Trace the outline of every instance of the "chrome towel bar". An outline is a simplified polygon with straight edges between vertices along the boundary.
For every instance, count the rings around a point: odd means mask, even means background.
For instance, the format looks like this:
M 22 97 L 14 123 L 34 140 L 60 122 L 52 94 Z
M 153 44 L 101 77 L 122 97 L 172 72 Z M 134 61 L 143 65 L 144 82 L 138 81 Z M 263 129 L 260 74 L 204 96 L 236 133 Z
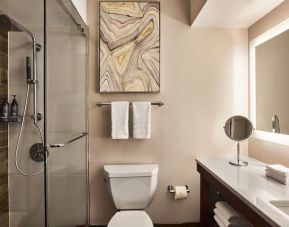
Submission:
M 102 106 L 111 105 L 111 102 L 97 102 L 96 105 L 100 107 Z M 163 102 L 159 101 L 160 102 L 151 102 L 151 105 L 160 106 L 158 107 L 165 105 Z M 132 104 L 130 101 L 130 106 Z

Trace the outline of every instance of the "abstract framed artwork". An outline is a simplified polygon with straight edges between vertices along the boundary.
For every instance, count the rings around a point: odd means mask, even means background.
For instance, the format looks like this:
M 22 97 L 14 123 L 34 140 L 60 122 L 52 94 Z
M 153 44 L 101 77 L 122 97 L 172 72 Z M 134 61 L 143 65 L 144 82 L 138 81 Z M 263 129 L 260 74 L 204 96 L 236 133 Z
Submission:
M 99 69 L 100 93 L 125 93 L 134 92 L 151 93 L 160 92 L 160 2 L 142 1 L 101 1 L 99 7 Z

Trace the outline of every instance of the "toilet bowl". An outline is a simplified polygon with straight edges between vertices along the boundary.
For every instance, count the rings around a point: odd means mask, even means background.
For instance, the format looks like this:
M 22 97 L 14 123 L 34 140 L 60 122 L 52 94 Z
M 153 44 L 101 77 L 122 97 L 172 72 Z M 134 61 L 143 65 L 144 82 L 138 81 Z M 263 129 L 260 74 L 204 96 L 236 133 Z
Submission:
M 108 227 L 153 227 L 153 223 L 147 213 L 142 209 L 146 209 L 151 203 L 155 194 L 157 183 L 158 164 L 140 164 L 138 165 L 104 165 L 104 176 L 107 189 L 115 206 L 119 211 L 113 216 L 108 225 Z
M 119 211 L 121 212 L 117 212 L 110 221 L 108 225 L 108 227 L 153 227 L 153 224 L 150 218 L 147 214 L 146 212 L 142 211 Z

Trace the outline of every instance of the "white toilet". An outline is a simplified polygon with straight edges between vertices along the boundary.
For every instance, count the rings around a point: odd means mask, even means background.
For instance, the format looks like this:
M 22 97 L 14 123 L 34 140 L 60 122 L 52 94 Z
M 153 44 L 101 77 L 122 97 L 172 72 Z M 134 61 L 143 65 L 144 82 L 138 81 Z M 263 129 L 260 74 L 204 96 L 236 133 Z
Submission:
M 146 209 L 152 202 L 157 186 L 157 182 L 158 164 L 141 164 L 137 165 L 104 165 L 105 182 L 116 208 L 119 210 L 112 218 L 107 227 L 153 227 L 153 224 L 150 218 L 143 209 Z

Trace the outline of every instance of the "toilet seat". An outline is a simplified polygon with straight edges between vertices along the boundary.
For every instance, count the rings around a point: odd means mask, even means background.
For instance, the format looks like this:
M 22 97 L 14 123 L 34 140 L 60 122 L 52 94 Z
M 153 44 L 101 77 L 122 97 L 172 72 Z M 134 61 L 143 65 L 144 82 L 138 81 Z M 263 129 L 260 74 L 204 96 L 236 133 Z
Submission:
M 153 224 L 150 218 L 145 211 L 121 211 L 119 212 L 118 212 L 113 216 L 108 225 L 108 227 L 153 227 Z

